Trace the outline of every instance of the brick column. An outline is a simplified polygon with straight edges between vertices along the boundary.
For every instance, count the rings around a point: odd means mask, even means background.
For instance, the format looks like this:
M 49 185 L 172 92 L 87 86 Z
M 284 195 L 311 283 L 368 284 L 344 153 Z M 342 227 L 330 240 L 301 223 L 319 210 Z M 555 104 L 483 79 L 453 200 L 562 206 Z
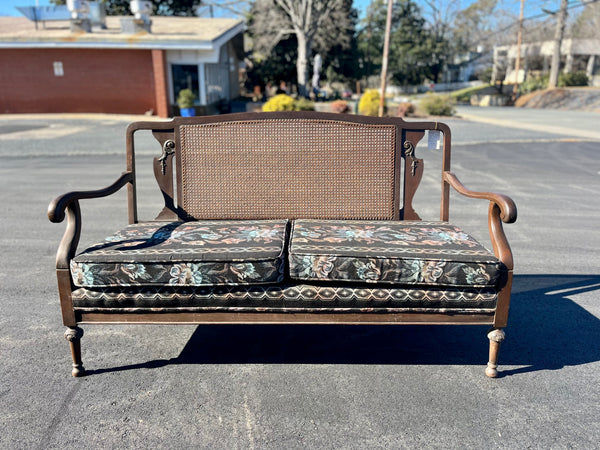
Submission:
M 169 105 L 167 80 L 165 50 L 152 50 L 152 58 L 154 81 L 156 104 L 156 114 L 160 117 L 168 118 L 170 109 Z

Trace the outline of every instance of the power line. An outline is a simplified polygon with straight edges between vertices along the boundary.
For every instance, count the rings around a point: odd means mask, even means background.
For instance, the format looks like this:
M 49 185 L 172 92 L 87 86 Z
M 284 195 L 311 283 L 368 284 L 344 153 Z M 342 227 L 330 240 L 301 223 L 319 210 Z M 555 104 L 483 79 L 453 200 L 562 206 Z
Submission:
M 551 16 L 557 13 L 551 12 L 544 12 L 539 14 L 532 16 L 527 17 L 523 19 L 523 22 L 538 19 L 544 17 Z M 588 1 L 573 5 L 569 5 L 566 9 L 572 9 L 587 6 L 591 4 L 599 2 L 600 0 L 588 0 Z M 499 30 L 493 32 L 488 35 L 493 36 L 504 32 L 518 25 L 520 21 L 517 21 Z
M 567 6 L 567 10 L 586 6 L 591 4 L 596 3 L 600 0 L 589 0 L 589 1 L 578 3 L 580 4 L 569 5 Z M 534 16 L 530 16 L 530 17 L 523 19 L 526 20 L 535 19 L 550 15 L 554 15 L 558 13 L 558 11 L 554 12 L 550 11 L 544 11 L 543 9 L 544 12 Z

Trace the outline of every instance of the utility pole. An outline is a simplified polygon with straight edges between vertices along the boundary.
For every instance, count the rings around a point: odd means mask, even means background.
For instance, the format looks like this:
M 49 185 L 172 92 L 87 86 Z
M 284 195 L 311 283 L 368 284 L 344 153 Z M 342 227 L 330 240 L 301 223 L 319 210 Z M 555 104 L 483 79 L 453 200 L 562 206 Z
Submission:
M 373 2 L 372 0 L 368 10 L 368 21 L 367 36 L 366 59 L 365 85 L 367 90 L 369 87 L 369 77 L 371 74 L 371 57 L 370 52 L 372 41 L 372 14 Z
M 524 6 L 525 0 L 521 0 L 520 5 L 519 23 L 517 41 L 517 52 L 515 66 L 515 71 L 516 75 L 515 82 L 513 86 L 513 94 L 512 98 L 513 102 L 516 100 L 518 91 L 519 77 L 520 68 L 521 52 L 522 36 L 523 28 Z
M 556 88 L 558 80 L 560 68 L 560 50 L 565 28 L 568 4 L 568 0 L 561 0 L 560 10 L 558 13 L 554 42 L 554 50 L 551 63 L 551 67 L 548 85 L 548 89 L 552 89 Z
M 381 85 L 381 94 L 380 98 L 379 111 L 378 113 L 379 117 L 383 117 L 385 98 L 386 84 L 388 63 L 389 45 L 391 31 L 391 27 L 393 0 L 388 0 L 387 9 L 386 25 L 385 34 L 383 56 L 382 64 Z

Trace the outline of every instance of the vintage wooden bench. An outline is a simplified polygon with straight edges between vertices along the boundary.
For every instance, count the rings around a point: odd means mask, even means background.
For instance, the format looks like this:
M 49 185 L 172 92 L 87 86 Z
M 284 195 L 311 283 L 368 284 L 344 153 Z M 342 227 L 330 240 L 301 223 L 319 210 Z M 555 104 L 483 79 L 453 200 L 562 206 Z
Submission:
M 79 325 L 96 323 L 243 324 L 473 324 L 489 326 L 490 352 L 485 374 L 496 378 L 498 352 L 508 317 L 513 267 L 512 254 L 501 224 L 516 221 L 516 207 L 512 200 L 504 195 L 467 190 L 450 170 L 451 132 L 446 124 L 435 122 L 407 122 L 397 118 L 378 118 L 310 112 L 255 113 L 175 119 L 162 122 L 136 122 L 127 127 L 127 170 L 111 185 L 101 190 L 73 192 L 60 196 L 49 204 L 48 216 L 53 223 L 67 219 L 66 231 L 59 248 L 56 265 L 63 320 L 73 359 L 73 376 L 83 375 L 80 342 L 83 332 Z M 105 241 L 77 253 L 81 227 L 80 200 L 109 196 L 127 185 L 129 225 L 109 236 Z M 423 174 L 424 161 L 417 156 L 417 146 L 427 133 L 443 135 L 440 221 L 422 221 L 413 208 L 413 198 Z M 155 221 L 138 222 L 134 134 L 140 130 L 150 130 L 159 143 L 153 169 L 165 202 Z M 463 230 L 449 223 L 449 188 L 465 196 L 489 201 L 488 221 L 493 253 L 487 250 Z

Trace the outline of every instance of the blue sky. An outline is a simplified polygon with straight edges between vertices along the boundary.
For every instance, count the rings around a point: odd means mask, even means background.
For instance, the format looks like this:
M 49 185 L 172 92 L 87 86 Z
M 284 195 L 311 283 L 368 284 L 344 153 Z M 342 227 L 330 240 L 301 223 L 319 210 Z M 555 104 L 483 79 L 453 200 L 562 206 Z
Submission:
M 0 15 L 21 16 L 21 14 L 14 8 L 17 6 L 36 6 L 36 0 L 0 0 Z M 558 9 L 560 1 L 558 0 L 550 1 L 552 0 L 528 0 L 526 3 L 526 16 L 531 13 L 535 4 L 535 12 L 539 12 L 540 5 L 549 9 Z M 515 14 L 518 14 L 519 0 L 504 0 L 500 2 L 502 7 L 515 11 Z M 354 0 L 355 7 L 361 11 L 364 11 L 371 0 Z M 50 5 L 50 0 L 37 0 L 40 6 L 45 6 Z M 464 0 L 460 2 L 464 8 L 475 0 Z
M 20 6 L 36 6 L 36 0 L 0 0 L 0 15 L 5 16 L 22 16 L 20 12 L 14 8 Z M 39 6 L 45 6 L 50 5 L 50 0 L 39 0 Z

